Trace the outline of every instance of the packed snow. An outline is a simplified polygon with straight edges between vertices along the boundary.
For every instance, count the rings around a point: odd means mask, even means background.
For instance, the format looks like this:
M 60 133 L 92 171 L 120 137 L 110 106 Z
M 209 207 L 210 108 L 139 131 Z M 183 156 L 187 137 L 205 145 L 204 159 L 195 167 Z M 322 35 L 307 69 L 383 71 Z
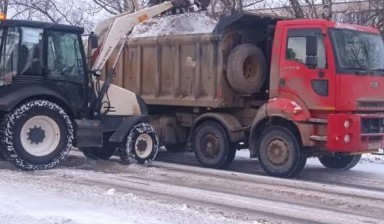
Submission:
M 126 167 L 116 163 L 105 161 L 91 162 L 87 160 L 75 159 L 68 161 L 66 167 L 60 167 L 52 170 L 31 172 L 20 172 L 4 161 L 0 161 L 0 223 L 13 224 L 90 224 L 151 223 L 161 224 L 180 223 L 202 223 L 244 223 L 239 220 L 229 219 L 221 215 L 199 210 L 182 203 L 158 201 L 156 198 L 150 199 L 131 193 L 123 192 L 113 186 L 97 186 L 91 183 L 83 183 L 88 179 L 97 180 L 101 175 L 105 179 L 116 177 L 114 173 L 129 180 L 130 173 L 136 169 L 143 169 L 139 166 L 135 167 Z M 370 175 L 374 178 L 384 178 L 384 156 L 367 154 L 353 170 Z M 236 156 L 238 160 L 246 160 L 249 156 L 249 150 L 242 150 L 237 152 Z M 306 164 L 310 167 L 322 167 L 316 158 L 310 158 Z M 144 168 L 154 171 L 156 168 Z M 260 222 L 245 222 L 255 224 Z M 69 179 L 69 183 L 62 181 Z
M 158 17 L 153 18 L 141 24 L 135 26 L 132 32 L 130 37 L 150 37 L 154 36 L 177 35 L 195 34 L 208 33 L 212 33 L 218 22 L 206 14 L 206 12 L 194 12 L 196 13 L 181 14 Z

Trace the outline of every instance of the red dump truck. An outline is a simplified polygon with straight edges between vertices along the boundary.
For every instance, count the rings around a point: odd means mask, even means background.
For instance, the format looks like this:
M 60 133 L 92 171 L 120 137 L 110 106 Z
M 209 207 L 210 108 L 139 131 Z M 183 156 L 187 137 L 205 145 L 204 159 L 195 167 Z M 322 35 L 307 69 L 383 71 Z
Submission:
M 251 157 L 257 157 L 263 169 L 269 176 L 292 177 L 302 171 L 308 157 L 318 157 L 323 166 L 334 169 L 350 169 L 358 163 L 362 154 L 374 152 L 383 147 L 384 127 L 384 48 L 383 41 L 377 29 L 363 26 L 343 24 L 325 20 L 288 20 L 242 12 L 220 19 L 212 33 L 189 35 L 171 35 L 151 37 L 130 38 L 117 67 L 118 76 L 115 83 L 140 95 L 145 101 L 162 144 L 170 151 L 178 151 L 187 145 L 191 148 L 202 165 L 214 168 L 222 168 L 232 163 L 236 150 L 249 148 Z

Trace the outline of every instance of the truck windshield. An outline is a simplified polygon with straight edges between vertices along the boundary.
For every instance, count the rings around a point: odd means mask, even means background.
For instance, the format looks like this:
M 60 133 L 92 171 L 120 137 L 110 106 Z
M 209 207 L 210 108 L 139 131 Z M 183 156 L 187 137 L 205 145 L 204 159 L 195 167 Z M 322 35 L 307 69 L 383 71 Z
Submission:
M 338 72 L 346 73 L 365 74 L 377 74 L 384 75 L 384 44 L 381 36 L 377 34 L 345 29 L 330 29 L 330 36 L 335 50 Z

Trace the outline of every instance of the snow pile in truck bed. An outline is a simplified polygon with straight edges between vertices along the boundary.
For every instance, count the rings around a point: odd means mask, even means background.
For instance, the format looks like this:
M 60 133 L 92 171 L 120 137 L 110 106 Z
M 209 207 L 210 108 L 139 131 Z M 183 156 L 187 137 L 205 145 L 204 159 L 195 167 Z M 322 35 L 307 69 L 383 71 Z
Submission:
M 160 17 L 153 18 L 141 24 L 135 26 L 132 32 L 131 37 L 143 37 L 160 36 L 173 35 L 192 34 L 211 33 L 214 29 L 217 24 L 217 21 L 207 15 L 206 12 L 197 12 L 193 13 L 189 13 L 173 15 L 168 15 Z

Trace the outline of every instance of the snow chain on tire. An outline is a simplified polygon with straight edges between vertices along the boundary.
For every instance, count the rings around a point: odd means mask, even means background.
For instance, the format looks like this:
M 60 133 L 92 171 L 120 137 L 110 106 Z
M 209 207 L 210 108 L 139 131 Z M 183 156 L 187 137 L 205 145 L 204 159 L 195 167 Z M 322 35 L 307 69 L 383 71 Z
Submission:
M 118 154 L 123 164 L 142 164 L 146 166 L 150 165 L 156 157 L 159 149 L 159 140 L 157 135 L 154 129 L 150 124 L 146 123 L 138 123 L 130 130 L 126 138 L 126 141 L 124 145 L 118 149 Z M 150 136 L 153 146 L 152 151 L 144 158 L 142 158 L 135 153 L 135 148 L 134 148 L 139 136 L 143 134 L 149 136 Z
M 73 136 L 73 126 L 69 116 L 60 106 L 52 102 L 45 100 L 31 100 L 19 106 L 12 111 L 4 115 L 1 122 L 2 129 L 0 131 L 1 148 L 3 156 L 12 164 L 24 170 L 40 170 L 49 169 L 55 167 L 67 157 L 72 146 Z M 55 122 L 60 132 L 60 137 L 56 147 L 50 154 L 39 157 L 28 152 L 23 146 L 21 142 L 26 140 L 22 138 L 21 130 L 28 121 L 32 119 L 38 119 L 39 116 L 45 117 Z M 43 137 L 45 138 L 45 133 L 43 129 Z M 36 128 L 36 124 L 34 124 L 34 128 Z M 29 141 L 33 141 L 28 138 Z

